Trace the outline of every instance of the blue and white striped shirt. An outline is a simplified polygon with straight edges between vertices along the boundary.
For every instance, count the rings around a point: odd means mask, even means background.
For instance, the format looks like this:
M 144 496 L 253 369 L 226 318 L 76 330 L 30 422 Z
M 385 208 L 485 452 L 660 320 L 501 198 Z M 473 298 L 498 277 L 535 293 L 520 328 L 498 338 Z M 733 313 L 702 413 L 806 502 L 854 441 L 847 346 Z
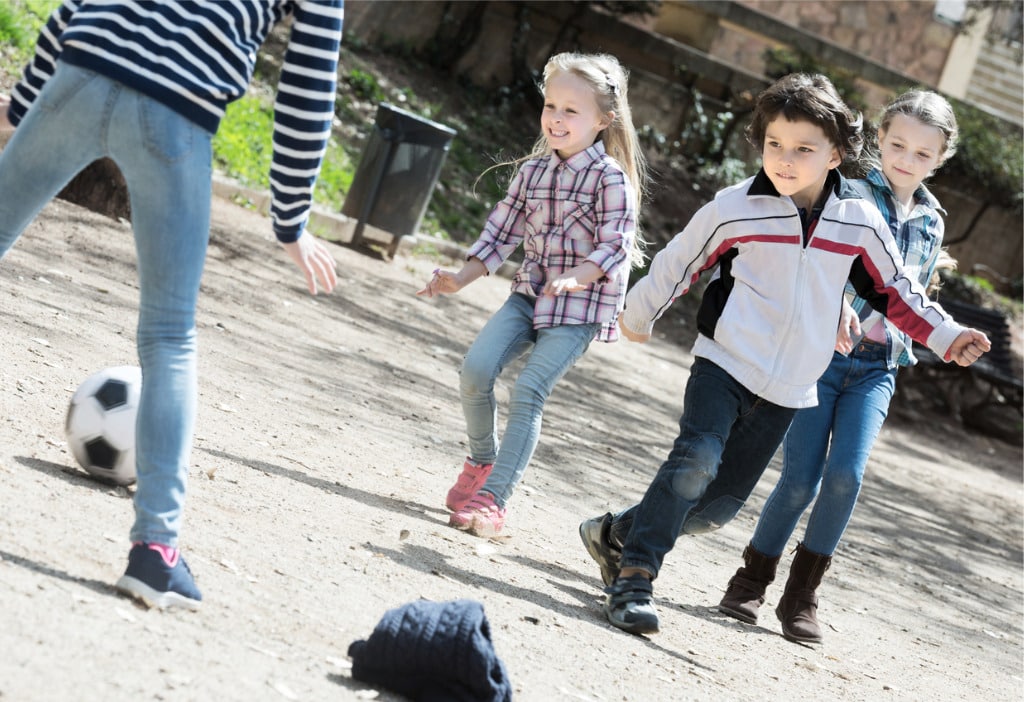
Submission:
M 943 209 L 937 200 L 923 184 L 914 192 L 914 206 L 905 220 L 901 221 L 894 193 L 883 173 L 877 168 L 873 168 L 863 180 L 850 181 L 868 201 L 875 205 L 885 218 L 903 256 L 905 270 L 927 288 L 939 256 L 944 234 Z M 858 314 L 865 332 L 880 321 L 884 322 L 888 349 L 888 367 L 916 365 L 917 359 L 913 356 L 911 339 L 879 313 L 871 308 L 863 298 L 855 296 L 850 304 Z M 848 285 L 848 293 L 853 289 Z
M 277 88 L 271 173 L 272 213 L 275 234 L 282 243 L 296 240 L 304 229 L 312 202 L 312 194 L 329 138 L 334 112 L 338 57 L 342 32 L 343 0 L 64 0 L 41 31 L 34 57 L 11 95 L 10 123 L 18 125 L 55 69 L 58 59 L 107 76 L 157 100 L 213 134 L 218 127 L 228 103 L 244 95 L 251 79 L 258 50 L 274 25 L 289 16 L 294 19 Z

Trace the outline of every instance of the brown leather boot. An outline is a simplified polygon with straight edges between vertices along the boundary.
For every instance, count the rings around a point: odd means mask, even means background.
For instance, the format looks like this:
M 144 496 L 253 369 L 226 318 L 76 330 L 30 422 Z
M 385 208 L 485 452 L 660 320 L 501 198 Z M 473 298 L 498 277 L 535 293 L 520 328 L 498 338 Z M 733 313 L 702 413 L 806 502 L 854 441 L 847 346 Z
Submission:
M 719 611 L 749 624 L 756 624 L 759 609 L 765 600 L 764 595 L 767 587 L 775 578 L 779 557 L 771 558 L 754 549 L 752 545 L 747 545 L 743 552 L 744 566 L 738 569 L 729 582 L 726 592 L 718 606 Z
M 820 643 L 822 639 L 821 629 L 816 616 L 818 601 L 816 593 L 825 572 L 830 566 L 832 557 L 811 552 L 799 543 L 794 557 L 784 593 L 777 606 L 776 613 L 781 623 L 784 637 L 788 640 L 801 643 Z

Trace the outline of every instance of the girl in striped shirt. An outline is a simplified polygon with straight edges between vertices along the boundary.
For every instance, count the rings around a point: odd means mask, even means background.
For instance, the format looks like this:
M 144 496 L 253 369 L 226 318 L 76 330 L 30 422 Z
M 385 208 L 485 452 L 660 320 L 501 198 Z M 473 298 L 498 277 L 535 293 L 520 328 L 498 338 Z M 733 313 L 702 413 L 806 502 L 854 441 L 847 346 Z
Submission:
M 331 128 L 343 14 L 342 0 L 195 0 L 64 0 L 41 30 L 34 57 L 9 98 L 0 99 L 0 128 L 16 128 L 0 159 L 0 259 L 46 203 L 88 163 L 107 156 L 117 164 L 127 184 L 138 260 L 140 298 L 137 343 L 143 381 L 137 424 L 135 513 L 127 570 L 116 587 L 152 606 L 198 608 L 202 597 L 178 548 L 197 400 L 195 311 L 209 233 L 212 170 L 211 141 L 228 103 L 244 94 L 252 75 L 257 52 L 273 25 L 291 16 L 293 21 L 277 90 L 271 174 L 273 230 L 289 257 L 299 266 L 313 295 L 321 284 L 328 292 L 336 285 L 335 261 L 327 248 L 304 230 L 314 185 Z
M 578 361 L 593 339 L 610 342 L 618 338 L 616 319 L 623 306 L 630 268 L 642 261 L 642 242 L 637 233 L 638 210 L 646 178 L 646 165 L 638 143 L 627 98 L 627 72 L 613 56 L 564 53 L 552 57 L 544 67 L 541 134 L 531 154 L 520 161 L 505 198 L 492 209 L 479 239 L 469 250 L 466 264 L 457 272 L 438 270 L 419 294 L 429 297 L 458 291 L 481 276 L 495 271 L 521 243 L 525 260 L 512 280 L 512 295 L 484 327 L 465 356 L 460 376 L 460 395 L 466 420 L 470 453 L 457 480 L 447 494 L 446 505 L 451 510 L 450 525 L 484 538 L 500 533 L 504 525 L 507 505 L 531 458 L 539 438 L 544 403 L 557 381 Z M 511 393 L 506 430 L 499 443 L 494 383 L 505 366 L 523 355 L 528 357 Z

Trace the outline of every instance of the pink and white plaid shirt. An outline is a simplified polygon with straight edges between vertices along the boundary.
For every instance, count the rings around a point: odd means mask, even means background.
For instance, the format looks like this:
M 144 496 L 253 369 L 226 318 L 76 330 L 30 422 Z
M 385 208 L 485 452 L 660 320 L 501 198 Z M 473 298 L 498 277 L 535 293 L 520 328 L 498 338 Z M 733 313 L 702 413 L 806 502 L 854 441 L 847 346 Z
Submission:
M 623 306 L 630 267 L 630 253 L 635 239 L 637 219 L 634 191 L 620 165 L 605 152 L 603 141 L 598 143 L 564 161 L 555 154 L 524 162 L 509 187 L 506 197 L 494 207 L 477 242 L 469 249 L 468 257 L 477 257 L 492 274 L 522 242 L 524 249 L 524 262 L 513 278 L 512 290 L 534 298 L 534 329 L 567 324 L 602 323 L 598 341 L 615 341 L 619 336 L 616 319 Z M 602 269 L 605 275 L 581 291 L 548 297 L 541 292 L 548 279 L 585 262 L 591 261 Z

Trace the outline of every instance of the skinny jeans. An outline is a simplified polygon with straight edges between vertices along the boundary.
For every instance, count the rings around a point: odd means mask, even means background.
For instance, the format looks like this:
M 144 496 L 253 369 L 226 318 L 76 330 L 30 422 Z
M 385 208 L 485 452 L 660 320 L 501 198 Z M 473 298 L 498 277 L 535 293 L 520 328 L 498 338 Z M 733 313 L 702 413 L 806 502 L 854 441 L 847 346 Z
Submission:
M 537 329 L 533 327 L 534 299 L 519 293 L 513 293 L 485 325 L 466 354 L 460 373 L 460 396 L 466 422 L 470 457 L 477 464 L 493 464 L 493 469 L 482 489 L 492 494 L 498 507 L 505 507 L 533 455 L 540 436 L 544 405 L 555 384 L 583 355 L 600 329 L 600 324 L 569 324 Z M 527 354 L 525 364 L 511 391 L 505 432 L 499 441 L 497 430 L 498 418 L 494 387 L 497 379 L 507 364 Z
M 621 568 L 641 568 L 656 578 L 665 556 L 673 547 L 678 536 L 692 525 L 694 534 L 717 527 L 735 516 L 778 448 L 797 410 L 769 402 L 749 391 L 724 370 L 709 360 L 698 357 L 692 365 L 684 396 L 684 409 L 679 422 L 680 430 L 668 457 L 659 469 L 639 505 L 617 516 L 612 523 L 630 521 L 622 548 Z M 710 493 L 711 499 L 702 501 Z
M 211 199 L 211 134 L 162 104 L 118 82 L 94 72 L 58 61 L 57 68 L 0 155 L 0 258 L 6 253 L 37 214 L 78 172 L 93 161 L 107 156 L 117 164 L 127 183 L 138 266 L 139 304 L 136 344 L 143 380 L 136 424 L 137 485 L 134 496 L 135 518 L 129 539 L 176 547 L 181 527 L 197 402 L 197 350 L 195 312 L 208 241 Z
M 830 365 L 817 384 L 818 405 L 798 411 L 783 443 L 784 463 L 780 479 L 764 505 L 751 543 L 756 550 L 769 557 L 781 555 L 801 516 L 813 500 L 803 541 L 804 547 L 817 554 L 830 555 L 835 551 L 855 508 L 870 452 L 885 420 L 895 388 L 896 370 L 887 368 L 886 345 L 863 341 L 847 356 L 836 352 Z

